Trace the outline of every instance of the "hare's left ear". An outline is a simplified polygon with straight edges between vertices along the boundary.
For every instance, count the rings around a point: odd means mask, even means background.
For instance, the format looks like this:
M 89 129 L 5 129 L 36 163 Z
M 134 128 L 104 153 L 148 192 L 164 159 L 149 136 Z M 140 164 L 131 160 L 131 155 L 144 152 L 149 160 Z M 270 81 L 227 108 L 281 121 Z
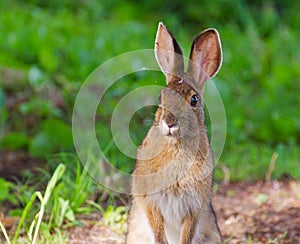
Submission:
M 172 80 L 178 78 L 183 78 L 184 68 L 184 63 L 181 49 L 179 45 L 171 33 L 162 22 L 159 22 L 155 43 L 155 56 L 160 68 L 166 76 L 166 80 L 167 84 Z
M 195 83 L 200 92 L 203 92 L 204 84 L 207 80 L 215 76 L 219 70 L 221 66 L 222 62 L 222 52 L 220 39 L 217 30 L 213 29 L 207 29 L 196 37 L 193 42 L 189 59 L 189 62 L 187 74 Z

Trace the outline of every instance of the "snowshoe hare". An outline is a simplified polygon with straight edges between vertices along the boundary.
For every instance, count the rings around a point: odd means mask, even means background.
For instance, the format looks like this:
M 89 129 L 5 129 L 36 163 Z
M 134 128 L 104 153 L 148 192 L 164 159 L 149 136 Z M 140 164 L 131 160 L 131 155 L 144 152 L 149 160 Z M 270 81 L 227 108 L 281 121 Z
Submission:
M 132 207 L 129 214 L 129 223 L 126 243 L 130 244 L 167 243 L 171 244 L 206 243 L 221 244 L 221 239 L 213 208 L 211 203 L 213 174 L 213 159 L 204 121 L 203 95 L 205 82 L 216 75 L 220 68 L 222 61 L 222 53 L 219 35 L 216 29 L 208 29 L 199 34 L 194 40 L 192 45 L 187 72 L 184 72 L 184 60 L 180 46 L 163 23 L 159 23 L 155 44 L 155 57 L 166 78 L 167 85 L 161 92 L 159 99 L 160 103 L 155 116 L 155 121 L 138 149 L 136 166 L 133 175 L 132 189 L 133 199 Z

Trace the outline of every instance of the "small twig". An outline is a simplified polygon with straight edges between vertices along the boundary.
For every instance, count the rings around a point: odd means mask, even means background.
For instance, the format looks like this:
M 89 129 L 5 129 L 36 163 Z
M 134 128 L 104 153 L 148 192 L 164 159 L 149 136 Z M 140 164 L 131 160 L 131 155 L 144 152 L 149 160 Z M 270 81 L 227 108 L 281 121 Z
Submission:
M 270 182 L 271 180 L 272 174 L 275 167 L 275 163 L 276 163 L 278 157 L 278 153 L 276 152 L 274 152 L 271 158 L 268 169 L 266 173 L 265 178 L 266 182 Z

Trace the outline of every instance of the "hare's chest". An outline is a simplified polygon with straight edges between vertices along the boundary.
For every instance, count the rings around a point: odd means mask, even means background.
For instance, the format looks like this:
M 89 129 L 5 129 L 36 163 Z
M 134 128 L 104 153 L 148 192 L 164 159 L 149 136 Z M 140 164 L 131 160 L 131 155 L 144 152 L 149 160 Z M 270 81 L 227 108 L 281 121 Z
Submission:
M 187 215 L 200 209 L 202 204 L 201 196 L 195 194 L 195 192 L 191 189 L 181 189 L 181 191 L 174 194 L 174 192 L 168 189 L 152 195 L 149 200 L 159 209 L 164 218 L 164 220 L 167 224 L 172 226 L 180 230 L 181 224 L 183 220 Z

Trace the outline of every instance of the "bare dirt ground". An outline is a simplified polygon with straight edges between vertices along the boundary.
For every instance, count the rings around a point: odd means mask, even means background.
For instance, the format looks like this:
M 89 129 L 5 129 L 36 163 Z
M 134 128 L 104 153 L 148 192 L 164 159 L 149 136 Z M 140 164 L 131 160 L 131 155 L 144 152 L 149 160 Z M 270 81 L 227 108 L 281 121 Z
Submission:
M 224 243 L 280 243 L 300 243 L 300 183 L 290 180 L 288 181 L 274 181 L 267 183 L 262 182 L 248 183 L 231 183 L 224 186 L 220 186 L 214 197 L 214 204 L 221 232 L 223 237 Z M 87 225 L 83 227 L 75 227 L 69 231 L 69 244 L 96 243 L 123 243 L 123 237 L 118 235 L 106 227 L 98 225 Z
M 300 184 L 293 181 L 284 181 L 282 182 L 274 181 L 268 183 L 258 182 L 250 184 L 240 183 L 230 184 L 220 188 L 214 199 L 214 204 L 223 238 L 230 243 L 300 243 Z

